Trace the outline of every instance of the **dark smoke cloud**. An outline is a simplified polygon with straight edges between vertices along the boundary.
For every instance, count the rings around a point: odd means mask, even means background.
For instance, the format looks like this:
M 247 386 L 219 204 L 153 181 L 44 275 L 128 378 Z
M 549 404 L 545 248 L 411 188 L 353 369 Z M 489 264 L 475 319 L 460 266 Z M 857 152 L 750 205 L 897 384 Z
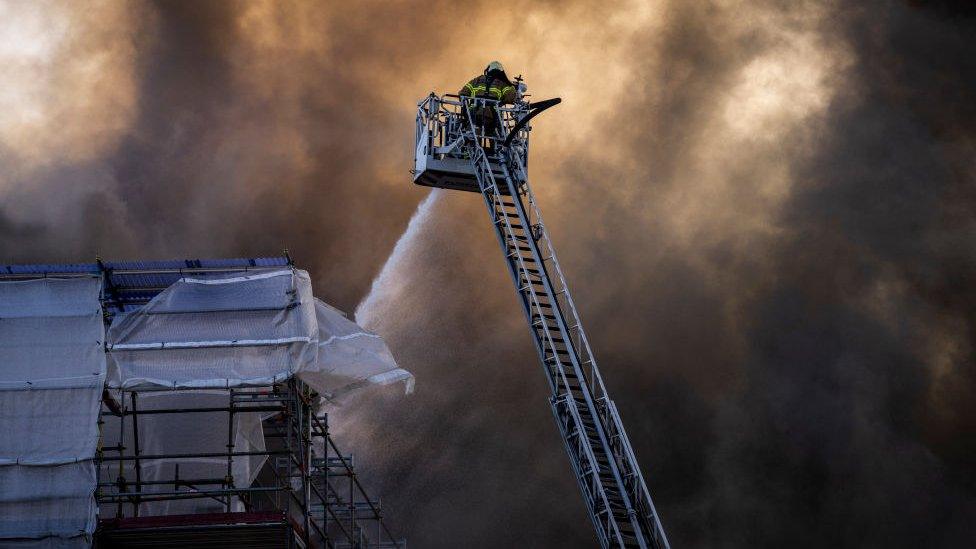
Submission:
M 413 102 L 432 89 L 453 91 L 494 56 L 526 75 L 537 98 L 562 94 L 566 103 L 540 119 L 533 133 L 534 184 L 602 366 L 674 546 L 963 546 L 975 537 L 976 489 L 973 250 L 976 233 L 976 71 L 973 10 L 952 2 L 837 3 L 769 2 L 672 2 L 611 8 L 585 2 L 496 4 L 371 2 L 332 7 L 312 3 L 184 2 L 49 9 L 70 37 L 40 61 L 0 41 L 0 55 L 30 60 L 9 70 L 25 83 L 47 74 L 54 92 L 41 98 L 42 123 L 0 117 L 0 253 L 5 261 L 73 261 L 93 258 L 275 255 L 285 246 L 315 277 L 317 294 L 349 312 L 361 300 L 425 190 L 409 185 Z M 398 530 L 416 547 L 589 547 L 594 540 L 546 403 L 546 390 L 499 253 L 477 196 L 449 192 L 437 205 L 420 247 L 409 258 L 398 306 L 376 326 L 418 381 L 415 395 L 375 394 L 335 412 L 336 425 Z M 19 28 L 44 30 L 33 9 L 19 8 Z M 94 58 L 109 60 L 92 73 L 77 67 Z

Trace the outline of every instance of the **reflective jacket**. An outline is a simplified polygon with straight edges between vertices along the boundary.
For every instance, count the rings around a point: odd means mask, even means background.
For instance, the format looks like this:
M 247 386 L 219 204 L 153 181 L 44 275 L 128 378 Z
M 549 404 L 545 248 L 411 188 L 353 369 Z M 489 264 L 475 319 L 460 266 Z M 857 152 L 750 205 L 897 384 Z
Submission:
M 509 82 L 505 80 L 497 78 L 493 78 L 489 88 L 486 91 L 486 75 L 481 75 L 468 82 L 458 93 L 459 96 L 467 96 L 480 97 L 499 100 L 501 104 L 514 104 L 516 95 L 514 86 Z

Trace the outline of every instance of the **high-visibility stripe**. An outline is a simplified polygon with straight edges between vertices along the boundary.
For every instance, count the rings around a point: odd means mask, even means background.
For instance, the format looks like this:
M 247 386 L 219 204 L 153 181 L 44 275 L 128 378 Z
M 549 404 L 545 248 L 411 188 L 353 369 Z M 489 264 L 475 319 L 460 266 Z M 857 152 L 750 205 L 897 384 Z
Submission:
M 514 92 L 514 87 L 508 86 L 500 89 L 493 87 L 490 92 L 496 94 L 500 101 L 510 90 Z
M 510 86 L 507 86 L 503 88 L 493 86 L 486 92 L 490 95 L 494 95 L 499 101 L 510 91 L 514 91 L 514 87 Z M 486 91 L 486 89 L 485 85 L 472 85 L 471 83 L 467 83 L 464 88 L 473 96 Z

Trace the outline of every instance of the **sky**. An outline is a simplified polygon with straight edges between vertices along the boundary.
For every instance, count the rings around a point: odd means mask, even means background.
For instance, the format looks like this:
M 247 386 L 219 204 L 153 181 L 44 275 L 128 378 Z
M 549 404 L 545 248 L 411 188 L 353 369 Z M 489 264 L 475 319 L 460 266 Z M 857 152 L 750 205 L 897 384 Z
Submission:
M 674 547 L 807 546 L 959 547 L 976 538 L 976 284 L 976 12 L 963 1 L 662 1 L 364 2 L 25 2 L 1 0 L 0 19 L 0 261 L 6 263 L 279 255 L 284 248 L 312 275 L 317 295 L 350 314 L 367 293 L 427 189 L 411 185 L 415 104 L 430 92 L 454 92 L 495 58 L 525 78 L 534 100 L 558 96 L 564 101 L 533 123 L 530 178 L 609 389 L 623 418 L 666 531 Z M 595 539 L 548 408 L 546 383 L 479 196 L 445 191 L 402 259 L 396 286 L 370 322 L 417 381 L 415 394 L 375 393 L 332 412 L 342 445 L 351 448 L 370 490 L 381 496 L 393 528 L 419 547 L 591 547 Z

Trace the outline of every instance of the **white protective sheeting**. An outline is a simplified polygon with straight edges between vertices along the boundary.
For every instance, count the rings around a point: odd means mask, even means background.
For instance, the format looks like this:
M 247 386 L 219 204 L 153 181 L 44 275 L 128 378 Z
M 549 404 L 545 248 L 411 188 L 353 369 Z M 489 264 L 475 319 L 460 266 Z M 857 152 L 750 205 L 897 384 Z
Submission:
M 267 385 L 287 379 L 315 359 L 317 332 L 310 281 L 307 272 L 289 269 L 260 274 L 220 279 L 183 278 L 162 292 L 137 312 L 118 318 L 109 329 L 109 386 L 129 390 L 200 388 L 225 388 Z
M 0 429 L 4 433 L 0 438 L 0 547 L 83 547 L 90 544 L 90 535 L 94 531 L 96 507 L 93 495 L 96 484 L 93 460 L 98 442 L 97 423 L 100 397 L 105 380 L 104 329 L 99 296 L 101 288 L 101 278 L 43 279 L 0 283 Z
M 384 341 L 346 318 L 342 313 L 313 297 L 308 273 L 300 270 L 287 269 L 254 275 L 217 279 L 184 278 L 163 291 L 139 311 L 116 318 L 108 332 L 109 366 L 109 387 L 142 391 L 164 389 L 229 388 L 267 385 L 297 375 L 327 399 L 337 399 L 360 387 L 405 381 L 409 393 L 414 378 L 408 371 L 399 368 Z
M 386 344 L 381 337 L 365 330 L 350 320 L 340 311 L 315 298 L 315 313 L 318 326 L 317 359 L 299 374 L 302 379 L 327 399 L 335 401 L 357 389 L 370 385 L 386 385 L 398 382 L 405 382 L 405 392 L 412 392 L 414 381 L 413 375 L 398 366 Z

